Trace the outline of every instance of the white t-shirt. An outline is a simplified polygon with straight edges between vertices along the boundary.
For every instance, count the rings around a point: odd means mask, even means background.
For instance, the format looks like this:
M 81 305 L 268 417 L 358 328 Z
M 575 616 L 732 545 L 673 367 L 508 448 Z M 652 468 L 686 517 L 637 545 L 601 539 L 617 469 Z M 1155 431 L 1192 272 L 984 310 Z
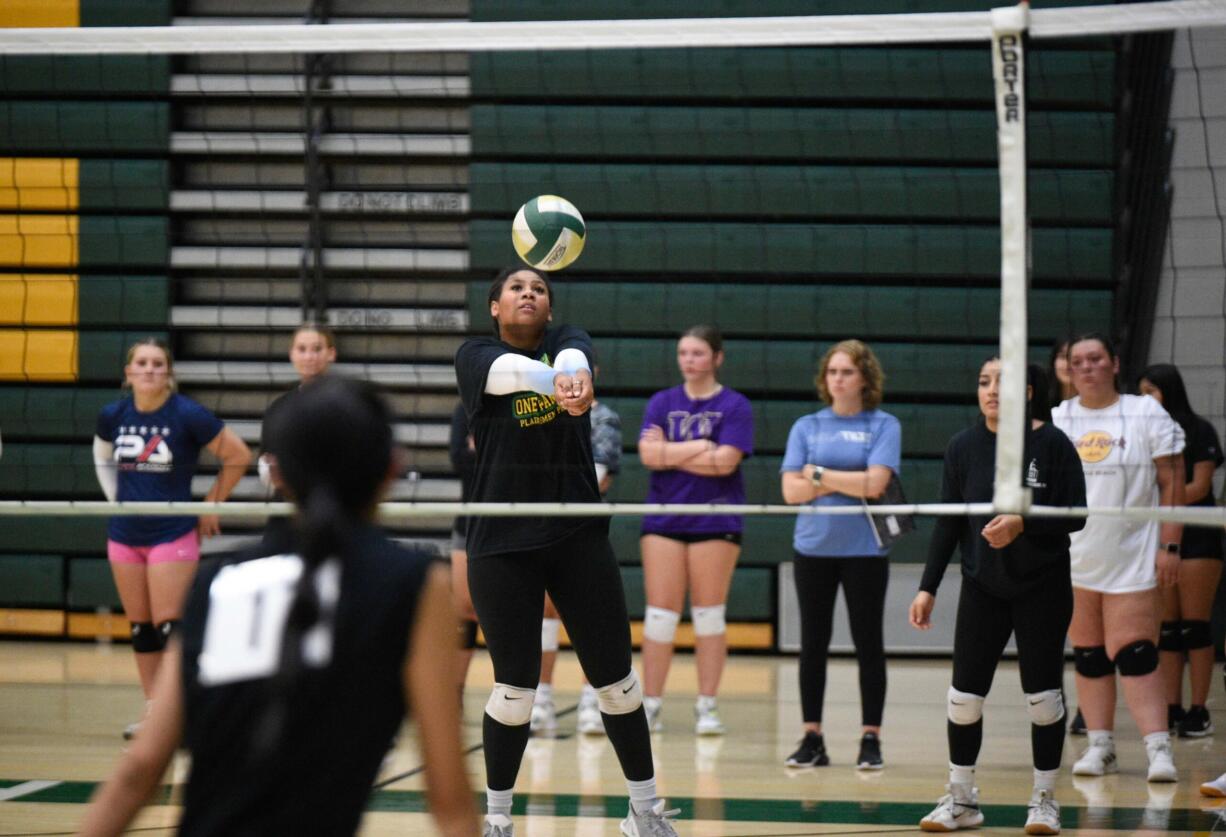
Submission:
M 1155 458 L 1181 453 L 1185 445 L 1184 431 L 1151 396 L 1121 395 L 1116 403 L 1101 409 L 1083 408 L 1078 397 L 1063 402 L 1053 410 L 1053 423 L 1070 437 L 1083 463 L 1088 507 L 1157 507 L 1159 499 Z M 1159 523 L 1090 516 L 1084 529 L 1071 535 L 1072 582 L 1076 586 L 1106 593 L 1127 593 L 1156 587 L 1155 562 L 1159 539 Z

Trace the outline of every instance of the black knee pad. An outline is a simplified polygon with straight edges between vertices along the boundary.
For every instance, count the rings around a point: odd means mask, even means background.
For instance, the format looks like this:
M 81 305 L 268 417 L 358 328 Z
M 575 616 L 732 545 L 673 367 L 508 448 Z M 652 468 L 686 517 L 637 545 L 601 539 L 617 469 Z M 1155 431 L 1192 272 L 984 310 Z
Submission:
M 1156 670 L 1159 662 L 1158 655 L 1158 649 L 1152 641 L 1147 639 L 1133 642 L 1121 648 L 1114 659 L 1121 676 L 1144 676 Z
M 1183 651 L 1185 647 L 1181 631 L 1182 623 L 1178 622 L 1171 622 L 1163 621 L 1160 627 L 1160 636 L 1158 647 L 1161 651 L 1178 652 Z
M 133 650 L 137 653 L 154 653 L 161 652 L 164 648 L 164 640 L 158 629 L 150 622 L 132 623 L 130 627 Z
M 173 634 L 178 631 L 180 624 L 180 620 L 176 619 L 172 619 L 158 623 L 156 627 L 162 638 L 163 648 L 168 643 Z
M 478 625 L 476 621 L 466 619 L 461 621 L 458 627 L 460 646 L 461 650 L 470 650 L 476 648 Z
M 1210 622 L 1199 620 L 1186 620 L 1181 623 L 1182 629 L 1182 648 L 1189 650 L 1193 650 L 1213 646 L 1213 640 Z
M 1115 666 L 1107 655 L 1105 646 L 1074 647 L 1074 665 L 1077 673 L 1089 678 L 1098 678 L 1112 676 L 1115 671 Z

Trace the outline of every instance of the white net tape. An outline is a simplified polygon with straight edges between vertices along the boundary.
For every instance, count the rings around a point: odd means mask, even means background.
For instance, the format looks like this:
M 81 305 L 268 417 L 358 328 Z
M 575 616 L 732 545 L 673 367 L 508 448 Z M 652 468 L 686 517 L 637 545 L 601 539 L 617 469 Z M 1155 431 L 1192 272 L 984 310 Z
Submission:
M 0 54 L 171 54 L 369 52 L 431 51 L 578 50 L 591 49 L 871 44 L 989 41 L 992 31 L 990 12 L 936 13 L 742 18 L 503 22 L 449 22 L 308 25 L 304 24 L 239 26 L 40 28 L 0 29 Z M 1030 12 L 1030 36 L 1038 38 L 1075 37 L 1169 30 L 1195 26 L 1226 25 L 1226 4 L 1218 0 L 1175 0 L 1168 2 L 1036 10 Z

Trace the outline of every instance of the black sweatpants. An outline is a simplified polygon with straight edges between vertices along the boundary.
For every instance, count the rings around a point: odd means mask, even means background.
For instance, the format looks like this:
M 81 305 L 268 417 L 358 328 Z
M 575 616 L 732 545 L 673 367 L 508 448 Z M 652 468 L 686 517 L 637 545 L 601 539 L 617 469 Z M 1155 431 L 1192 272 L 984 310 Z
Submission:
M 492 660 L 495 682 L 525 689 L 536 689 L 540 675 L 541 653 L 540 626 L 546 590 L 553 600 L 588 681 L 597 689 L 620 681 L 631 672 L 631 638 L 620 571 L 602 523 L 585 526 L 559 542 L 540 549 L 468 558 L 468 578 L 473 603 Z M 505 726 L 487 715 L 484 719 L 485 756 L 488 786 L 496 791 L 513 788 L 530 732 L 527 724 L 516 727 Z M 607 733 L 628 780 L 641 781 L 654 776 L 649 733 L 642 707 L 629 714 L 603 716 Z
M 803 719 L 807 723 L 820 723 L 822 719 L 829 647 L 832 634 L 834 610 L 838 588 L 842 585 L 848 612 L 851 634 L 857 655 L 863 726 L 879 726 L 882 722 L 886 690 L 886 667 L 883 636 L 884 606 L 889 574 L 888 558 L 878 556 L 856 557 L 816 557 L 795 553 L 794 576 L 800 608 L 801 640 L 799 674 Z
M 990 690 L 998 663 L 1011 634 L 1016 636 L 1021 684 L 1026 694 L 1062 689 L 1065 641 L 1072 614 L 1073 596 L 1070 580 L 1065 570 L 1051 571 L 1037 587 L 1019 598 L 1007 599 L 988 593 L 971 580 L 964 578 L 957 611 L 953 658 L 953 687 L 959 691 L 986 697 Z M 1064 722 L 1041 726 L 1032 724 L 1032 749 L 1035 767 L 1042 771 L 1059 768 L 1065 733 Z M 948 722 L 950 759 L 954 764 L 969 766 L 976 764 L 982 740 L 981 720 L 964 726 Z

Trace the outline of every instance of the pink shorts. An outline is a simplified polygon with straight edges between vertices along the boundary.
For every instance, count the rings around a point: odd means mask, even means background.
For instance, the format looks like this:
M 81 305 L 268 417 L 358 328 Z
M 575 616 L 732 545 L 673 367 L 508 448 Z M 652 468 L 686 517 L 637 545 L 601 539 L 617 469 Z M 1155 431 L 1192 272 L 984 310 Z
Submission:
M 146 546 L 130 546 L 108 539 L 107 544 L 107 555 L 109 561 L 117 563 L 144 564 L 155 564 L 180 561 L 198 561 L 200 556 L 199 538 L 196 531 L 192 530 L 174 541 Z

